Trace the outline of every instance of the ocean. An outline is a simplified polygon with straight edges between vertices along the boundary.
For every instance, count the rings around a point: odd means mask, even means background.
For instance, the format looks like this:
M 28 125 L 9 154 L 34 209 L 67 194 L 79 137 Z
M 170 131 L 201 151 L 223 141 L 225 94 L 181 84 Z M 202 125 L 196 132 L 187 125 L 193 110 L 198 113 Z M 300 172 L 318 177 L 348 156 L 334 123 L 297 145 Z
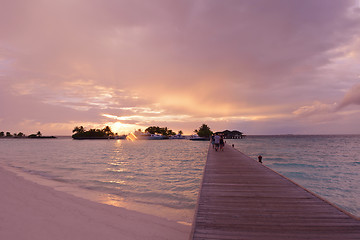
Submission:
M 0 158 L 1 164 L 26 173 L 37 178 L 44 178 L 63 186 L 64 191 L 75 192 L 92 200 L 104 203 L 127 208 L 167 218 L 176 221 L 191 224 L 195 208 L 209 144 L 208 142 L 181 140 L 140 140 L 136 141 L 116 140 L 73 140 L 69 138 L 58 138 L 56 139 L 0 139 Z M 263 164 L 267 166 L 313 192 L 355 215 L 360 216 L 360 161 L 360 135 L 313 136 L 307 135 L 302 136 L 290 135 L 288 136 L 249 136 L 243 139 L 227 139 L 226 142 L 256 160 L 258 155 L 263 155 Z
M 316 194 L 354 215 L 360 218 L 360 135 L 283 135 L 279 136 L 250 136 L 241 140 L 227 140 L 228 144 L 234 144 L 234 147 L 251 157 L 257 160 L 258 155 L 263 155 L 263 164 Z

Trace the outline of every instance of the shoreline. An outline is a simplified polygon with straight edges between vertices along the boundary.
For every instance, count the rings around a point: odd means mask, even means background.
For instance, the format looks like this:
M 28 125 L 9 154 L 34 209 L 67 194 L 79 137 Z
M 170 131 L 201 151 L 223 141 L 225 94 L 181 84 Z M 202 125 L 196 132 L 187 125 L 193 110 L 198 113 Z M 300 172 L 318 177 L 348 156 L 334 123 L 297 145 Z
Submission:
M 25 177 L 26 173 L 20 174 L 10 170 L 9 167 L 0 166 L 0 190 L 3 196 L 0 200 L 0 209 L 1 213 L 0 220 L 1 226 L 0 239 L 70 239 L 116 239 L 120 237 L 123 239 L 187 239 L 190 233 L 190 227 L 167 219 L 131 210 L 121 207 L 117 207 L 92 201 L 66 192 L 57 190 L 56 186 L 50 186 L 32 181 Z M 43 181 L 49 182 L 50 180 L 43 179 Z
M 36 174 L 27 171 L 21 167 L 9 165 L 0 164 L 0 167 L 21 177 L 28 181 L 52 188 L 52 189 L 72 195 L 79 198 L 102 204 L 123 208 L 137 212 L 162 218 L 182 224 L 190 227 L 192 223 L 193 210 L 175 209 L 155 204 L 151 205 L 129 201 L 119 196 L 107 193 L 100 192 L 95 190 L 86 189 L 67 182 L 60 181 Z M 191 219 L 187 216 L 191 214 Z
M 0 167 L 21 177 L 28 181 L 33 182 L 37 184 L 49 187 L 57 191 L 63 192 L 74 196 L 80 198 L 94 202 L 107 205 L 123 208 L 137 212 L 162 218 L 182 224 L 190 227 L 192 223 L 193 218 L 192 218 L 194 210 L 175 209 L 155 204 L 150 205 L 126 200 L 122 197 L 115 195 L 107 193 L 100 192 L 95 190 L 85 189 L 67 182 L 59 181 L 26 171 L 20 167 L 9 165 L 0 164 Z

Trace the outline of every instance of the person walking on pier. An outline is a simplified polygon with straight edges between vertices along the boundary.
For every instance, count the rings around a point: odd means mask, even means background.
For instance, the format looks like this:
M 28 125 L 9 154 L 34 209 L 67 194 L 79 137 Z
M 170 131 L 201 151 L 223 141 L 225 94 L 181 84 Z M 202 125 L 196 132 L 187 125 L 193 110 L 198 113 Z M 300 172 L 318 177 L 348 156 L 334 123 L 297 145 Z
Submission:
M 220 143 L 220 136 L 216 134 L 214 137 L 215 143 L 215 151 L 218 151 Z
M 222 135 L 220 138 L 220 143 L 219 141 L 220 145 L 220 150 L 223 151 L 224 149 L 224 140 Z

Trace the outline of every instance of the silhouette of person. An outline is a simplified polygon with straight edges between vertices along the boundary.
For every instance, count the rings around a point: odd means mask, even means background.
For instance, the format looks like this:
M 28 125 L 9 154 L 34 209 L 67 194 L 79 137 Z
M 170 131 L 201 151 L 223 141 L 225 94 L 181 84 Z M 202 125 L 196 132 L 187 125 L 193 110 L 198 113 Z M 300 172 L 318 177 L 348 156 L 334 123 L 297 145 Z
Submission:
M 211 137 L 211 141 L 213 149 L 215 148 L 215 139 L 213 134 Z
M 220 141 L 220 136 L 216 134 L 214 137 L 215 143 L 215 150 L 217 151 L 219 149 Z
M 224 141 L 223 136 L 221 136 L 220 140 L 219 144 L 220 142 L 220 150 L 223 151 L 224 147 Z
M 261 164 L 262 162 L 262 156 L 260 154 L 258 157 L 258 160 Z

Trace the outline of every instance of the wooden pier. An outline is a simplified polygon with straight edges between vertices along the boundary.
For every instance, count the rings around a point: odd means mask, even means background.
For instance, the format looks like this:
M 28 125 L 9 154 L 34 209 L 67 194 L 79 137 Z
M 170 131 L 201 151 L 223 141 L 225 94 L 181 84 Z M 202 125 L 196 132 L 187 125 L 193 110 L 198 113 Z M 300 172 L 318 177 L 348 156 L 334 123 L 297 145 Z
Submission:
M 197 207 L 193 223 L 190 239 L 211 239 L 280 240 L 284 239 L 291 240 L 309 239 L 320 240 L 335 240 L 360 239 L 360 220 L 319 197 L 240 152 L 230 146 L 226 146 L 223 152 L 216 152 L 210 145 Z

